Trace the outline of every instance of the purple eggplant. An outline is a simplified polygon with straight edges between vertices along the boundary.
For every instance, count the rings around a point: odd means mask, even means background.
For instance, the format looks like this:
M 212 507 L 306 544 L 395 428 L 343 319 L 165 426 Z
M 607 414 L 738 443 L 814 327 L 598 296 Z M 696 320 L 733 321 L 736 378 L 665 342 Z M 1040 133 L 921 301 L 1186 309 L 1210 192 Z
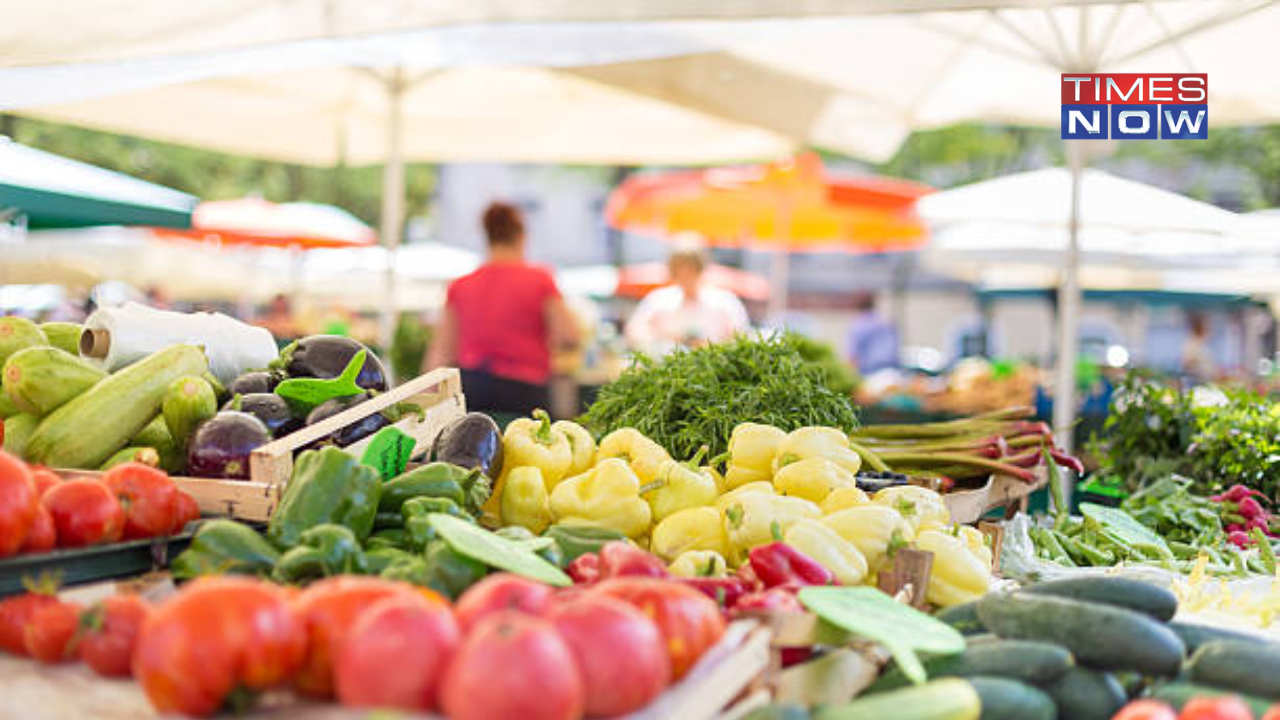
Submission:
M 192 476 L 234 479 L 248 479 L 250 474 L 249 456 L 253 450 L 271 441 L 271 435 L 266 425 L 254 415 L 245 412 L 221 411 L 198 426 L 188 449 L 188 471 Z
M 284 399 L 271 392 L 261 392 L 242 395 L 238 395 L 224 405 L 221 410 L 240 411 L 254 415 L 268 428 L 274 438 L 282 437 L 304 426 L 304 421 L 292 414 L 290 407 Z
M 432 447 L 432 458 L 439 462 L 446 462 L 468 469 L 478 469 L 491 479 L 501 476 L 503 465 L 502 433 L 494 420 L 484 413 L 472 412 L 456 419 L 445 426 L 434 440 Z
M 288 375 L 294 378 L 332 379 L 341 375 L 357 352 L 366 349 L 366 357 L 355 383 L 363 389 L 381 392 L 388 388 L 387 376 L 384 365 L 376 355 L 362 344 L 350 338 L 332 335 L 316 335 L 300 339 L 282 352 L 281 357 Z
M 357 421 L 340 428 L 320 441 L 343 447 L 353 444 L 375 433 L 391 423 L 381 412 L 375 412 Z M 307 417 L 306 425 L 311 426 L 340 413 L 369 399 L 369 393 L 363 393 L 359 395 L 329 400 L 316 407 Z
M 242 374 L 234 379 L 227 390 L 232 396 L 237 395 L 247 396 L 251 394 L 271 393 L 281 380 L 280 376 L 276 373 L 268 371 L 250 371 Z

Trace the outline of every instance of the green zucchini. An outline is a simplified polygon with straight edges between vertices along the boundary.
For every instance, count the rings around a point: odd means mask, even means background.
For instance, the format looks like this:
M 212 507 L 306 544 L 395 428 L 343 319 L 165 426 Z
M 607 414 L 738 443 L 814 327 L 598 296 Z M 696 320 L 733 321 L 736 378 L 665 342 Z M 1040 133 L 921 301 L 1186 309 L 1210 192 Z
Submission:
M 112 455 L 99 469 L 104 472 L 117 466 L 132 462 L 140 463 L 152 467 L 159 467 L 160 459 L 158 451 L 151 447 L 127 447 Z
M 162 412 L 164 420 L 171 437 L 179 447 L 186 448 L 197 426 L 218 412 L 217 396 L 212 386 L 204 378 L 187 376 L 176 379 L 165 391 L 162 401 Z
M 988 632 L 978 618 L 976 612 L 977 603 L 975 601 L 953 606 L 938 612 L 935 618 L 951 626 L 966 636 Z
M 7 419 L 22 412 L 12 401 L 8 396 L 7 392 L 0 391 L 0 419 Z
M 0 317 L 0 366 L 14 353 L 25 348 L 49 345 L 48 339 L 36 324 L 25 318 L 14 316 Z
M 1113 675 L 1077 666 L 1043 688 L 1054 701 L 1057 707 L 1059 720 L 1109 720 L 1127 703 L 1127 697 L 1122 686 Z
M 1045 692 L 1028 684 L 1002 677 L 973 677 L 967 679 L 979 696 L 981 709 L 980 720 L 1057 720 L 1057 709 L 1055 703 Z
M 744 720 L 808 720 L 810 715 L 806 708 L 800 705 L 791 703 L 772 703 L 753 710 L 741 719 Z
M 1265 698 L 1280 699 L 1280 649 L 1278 645 L 1235 640 L 1219 640 L 1204 644 L 1191 658 L 1187 665 L 1188 678 L 1194 683 L 1222 688 Z
M 1044 641 L 1061 645 L 1069 650 L 1079 663 L 1106 670 L 1131 670 L 1154 676 L 1172 676 L 1178 673 L 1185 649 L 1179 637 L 1166 626 L 1143 614 L 1106 605 L 1088 603 L 1048 596 L 1019 593 L 992 593 L 980 600 L 977 611 L 984 625 L 1001 637 Z
M 1161 685 L 1154 690 L 1152 697 L 1167 703 L 1180 711 L 1185 704 L 1194 698 L 1206 697 L 1213 698 L 1233 695 L 1240 698 L 1251 710 L 1255 716 L 1261 718 L 1273 703 L 1273 700 L 1246 695 L 1225 689 L 1186 682 L 1172 682 Z
M 923 661 L 929 678 L 947 677 L 995 676 L 1036 684 L 1046 683 L 1062 675 L 1075 664 L 1070 652 L 1060 646 L 1037 641 L 997 639 L 970 645 L 963 653 L 947 656 L 934 656 Z M 880 692 L 908 685 L 911 681 L 899 670 L 893 667 L 868 688 L 868 692 Z
M 814 720 L 979 720 L 981 713 L 981 703 L 978 693 L 970 683 L 958 678 L 946 678 L 919 685 L 857 699 L 845 705 L 823 707 L 814 716 Z
M 1025 587 L 1021 591 L 1027 593 L 1052 596 L 1081 601 L 1104 604 L 1144 613 L 1162 622 L 1170 621 L 1177 612 L 1178 599 L 1169 589 L 1147 582 L 1121 577 L 1083 577 L 1038 583 Z
M 39 325 L 40 330 L 44 333 L 50 345 L 76 356 L 79 356 L 80 338 L 84 328 L 79 324 L 66 322 L 46 322 Z
M 106 373 L 87 364 L 78 357 L 53 347 L 29 347 L 13 353 L 4 364 L 3 372 L 5 393 L 13 403 L 23 411 L 39 416 L 44 416 L 91 388 L 106 377 Z
M 31 414 L 21 413 L 4 419 L 4 426 L 3 449 L 10 454 L 26 459 L 26 449 L 31 437 L 39 423 L 40 419 Z
M 201 374 L 207 367 L 207 360 L 202 349 L 193 345 L 175 345 L 153 354 L 111 375 L 53 412 L 39 424 L 28 445 L 28 460 L 51 467 L 97 468 L 147 425 L 158 412 L 168 386 L 179 377 Z
M 1251 634 L 1227 629 L 1175 621 L 1168 626 L 1183 640 L 1188 655 L 1192 655 L 1202 646 L 1208 643 L 1220 640 L 1246 641 L 1264 645 L 1270 643 L 1267 639 Z
M 159 455 L 159 467 L 171 473 L 179 473 L 185 465 L 185 454 L 183 449 L 178 447 L 170 433 L 162 415 L 158 415 L 128 442 L 129 446 L 154 448 Z

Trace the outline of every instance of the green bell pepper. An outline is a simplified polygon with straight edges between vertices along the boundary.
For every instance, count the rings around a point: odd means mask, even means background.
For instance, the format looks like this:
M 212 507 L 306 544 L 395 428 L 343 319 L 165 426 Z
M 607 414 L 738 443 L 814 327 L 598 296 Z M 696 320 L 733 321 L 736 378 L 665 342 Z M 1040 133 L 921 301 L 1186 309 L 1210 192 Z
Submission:
M 478 513 L 492 492 L 490 480 L 478 469 L 469 470 L 449 463 L 434 462 L 422 466 L 401 475 L 385 484 L 379 506 L 380 512 L 394 512 L 399 510 L 406 501 L 418 497 L 448 498 L 472 514 Z
M 608 542 L 626 540 L 626 535 L 614 529 L 581 524 L 573 524 L 559 523 L 551 526 L 544 531 L 543 536 L 553 538 L 557 545 L 561 549 L 565 565 L 574 561 L 580 556 L 585 554 L 598 553 L 601 547 Z
M 298 544 L 302 535 L 308 528 L 327 523 L 342 525 L 350 529 L 358 541 L 363 541 L 371 532 L 383 485 L 376 471 L 342 450 L 334 447 L 325 448 L 304 452 L 296 461 L 294 471 L 279 505 L 268 526 L 268 537 L 279 547 L 290 548 Z
M 369 574 L 380 575 L 391 565 L 408 560 L 420 559 L 415 555 L 397 548 L 381 546 L 366 551 L 365 556 L 367 561 Z
M 272 578 L 278 582 L 295 583 L 341 574 L 362 574 L 368 572 L 367 560 L 354 534 L 348 527 L 327 523 L 318 525 L 303 532 L 300 537 L 300 543 L 282 555 L 272 574 Z
M 388 529 L 403 529 L 403 518 L 399 510 L 392 512 L 385 512 L 380 510 L 376 513 L 373 526 L 375 532 Z
M 407 533 L 402 527 L 400 528 L 391 528 L 375 531 L 368 539 L 365 544 L 366 548 L 370 550 L 378 548 L 386 548 L 405 549 L 407 541 Z
M 387 566 L 379 575 L 383 578 L 402 581 L 432 589 L 452 599 L 456 599 L 468 588 L 484 577 L 488 570 L 484 564 L 459 554 L 442 541 L 437 541 L 431 545 L 423 555 L 414 555 L 407 553 Z
M 506 539 L 521 543 L 530 549 L 536 554 L 557 567 L 564 569 L 568 564 L 563 551 L 553 538 L 536 535 L 531 531 L 521 526 L 506 526 L 495 531 L 495 534 Z
M 428 516 L 433 513 L 441 513 L 461 518 L 473 523 L 475 519 L 451 499 L 440 497 L 415 497 L 405 502 L 401 507 L 401 513 L 403 517 L 406 544 L 413 550 L 422 550 L 437 537 L 436 530 L 432 527 Z
M 248 526 L 229 519 L 216 519 L 202 522 L 187 549 L 172 560 L 170 568 L 175 578 L 188 579 L 207 574 L 239 574 L 268 576 L 279 559 L 280 553 L 256 531 Z

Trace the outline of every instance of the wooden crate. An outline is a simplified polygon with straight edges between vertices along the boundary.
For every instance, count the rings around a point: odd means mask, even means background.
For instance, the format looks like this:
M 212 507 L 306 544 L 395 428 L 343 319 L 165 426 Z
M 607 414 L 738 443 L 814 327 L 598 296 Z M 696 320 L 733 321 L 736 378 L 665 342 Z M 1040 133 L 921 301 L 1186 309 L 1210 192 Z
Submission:
M 253 451 L 250 458 L 250 479 L 246 481 L 205 478 L 173 477 L 174 483 L 197 500 L 203 514 L 227 516 L 250 521 L 267 521 L 279 503 L 280 496 L 292 473 L 294 452 L 299 449 L 344 427 L 399 403 L 412 403 L 422 408 L 423 416 L 409 415 L 393 425 L 417 440 L 419 450 L 429 447 L 444 425 L 466 413 L 459 371 L 453 368 L 439 368 L 318 423 L 271 442 Z M 101 472 L 80 470 L 57 470 L 63 477 L 99 477 Z M 343 449 L 358 456 L 363 452 L 370 438 Z
M 998 508 L 1005 508 L 1007 513 L 1015 512 L 1020 509 L 1025 509 L 1025 504 L 1030 495 L 1046 486 L 1048 481 L 1048 469 L 1043 466 L 1035 468 L 1036 480 L 1031 484 L 1007 475 L 993 474 L 981 488 L 948 493 L 943 496 L 953 522 L 961 524 L 974 524 L 991 511 Z

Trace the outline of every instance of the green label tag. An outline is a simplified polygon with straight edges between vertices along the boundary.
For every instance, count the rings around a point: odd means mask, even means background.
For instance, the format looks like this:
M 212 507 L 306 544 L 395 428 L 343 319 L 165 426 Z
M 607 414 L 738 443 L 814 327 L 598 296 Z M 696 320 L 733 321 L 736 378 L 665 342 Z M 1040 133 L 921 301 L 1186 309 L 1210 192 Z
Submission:
M 376 469 L 384 481 L 391 480 L 404 472 L 417 441 L 396 427 L 384 427 L 375 434 L 360 460 L 364 463 Z

